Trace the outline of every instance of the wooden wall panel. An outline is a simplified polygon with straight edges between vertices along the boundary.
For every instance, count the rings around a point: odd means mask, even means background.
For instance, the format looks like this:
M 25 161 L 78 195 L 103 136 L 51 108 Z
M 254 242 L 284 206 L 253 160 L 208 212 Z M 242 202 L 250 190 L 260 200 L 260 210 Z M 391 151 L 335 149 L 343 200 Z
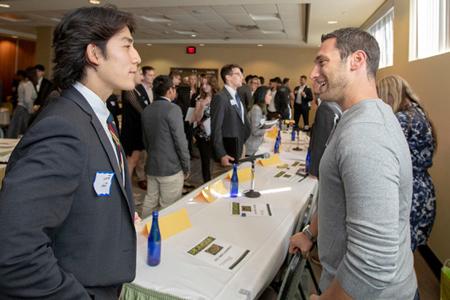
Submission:
M 3 86 L 2 101 L 4 101 L 7 96 L 11 95 L 11 86 L 14 75 L 18 69 L 24 69 L 29 66 L 34 66 L 35 64 L 36 41 L 18 40 L 6 37 L 0 37 L 0 77 Z
M 13 77 L 16 70 L 16 40 L 11 38 L 0 38 L 0 77 L 2 82 L 3 88 L 2 99 L 0 100 L 4 101 L 7 95 L 11 95 L 11 86 Z

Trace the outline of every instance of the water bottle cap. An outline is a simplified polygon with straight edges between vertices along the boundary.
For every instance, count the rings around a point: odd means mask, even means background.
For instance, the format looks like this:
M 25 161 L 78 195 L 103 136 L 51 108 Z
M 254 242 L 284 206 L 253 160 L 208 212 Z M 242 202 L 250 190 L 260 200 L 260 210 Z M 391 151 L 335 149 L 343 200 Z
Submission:
M 154 217 L 158 217 L 158 211 L 156 210 L 152 212 L 152 216 Z

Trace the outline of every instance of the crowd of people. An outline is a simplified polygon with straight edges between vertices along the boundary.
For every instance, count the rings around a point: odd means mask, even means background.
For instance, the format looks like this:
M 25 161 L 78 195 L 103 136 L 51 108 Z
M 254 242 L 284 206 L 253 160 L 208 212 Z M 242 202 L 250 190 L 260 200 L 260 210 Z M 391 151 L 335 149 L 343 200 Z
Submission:
M 435 130 L 419 99 L 405 80 L 395 74 L 376 82 L 379 56 L 378 43 L 369 33 L 353 28 L 346 28 L 324 35 L 311 72 L 312 88 L 307 85 L 307 75 L 300 76 L 299 85 L 291 91 L 288 79 L 272 78 L 266 87 L 263 77 L 255 75 L 244 76 L 242 67 L 236 64 L 225 64 L 220 71 L 223 89 L 215 76 L 191 74 L 183 84 L 180 73 L 156 76 L 156 70 L 149 66 L 139 67 L 141 59 L 133 44 L 134 21 L 131 15 L 111 7 L 91 7 L 78 9 L 66 15 L 55 29 L 53 43 L 55 49 L 53 83 L 44 78 L 44 68 L 40 65 L 18 72 L 17 103 L 8 132 L 9 137 L 24 135 L 10 158 L 0 194 L 0 296 L 16 298 L 37 297 L 59 299 L 116 299 L 122 283 L 132 281 L 135 275 L 136 243 L 134 224 L 137 217 L 131 186 L 134 172 L 141 188 L 146 190 L 143 209 L 148 212 L 169 206 L 182 197 L 183 188 L 192 171 L 191 164 L 195 145 L 199 149 L 203 181 L 210 181 L 212 163 L 225 171 L 243 156 L 256 154 L 266 131 L 259 126 L 267 119 L 292 119 L 298 128 L 303 117 L 303 130 L 310 131 L 309 114 L 314 97 L 319 104 L 311 134 L 311 176 L 318 177 L 319 187 L 318 209 L 309 226 L 291 238 L 289 251 L 308 253 L 316 239 L 323 269 L 321 279 L 322 296 L 313 295 L 310 299 L 418 299 L 417 282 L 413 264 L 413 250 L 427 242 L 435 217 L 435 191 L 428 172 L 437 143 Z M 112 91 L 122 91 L 120 102 Z

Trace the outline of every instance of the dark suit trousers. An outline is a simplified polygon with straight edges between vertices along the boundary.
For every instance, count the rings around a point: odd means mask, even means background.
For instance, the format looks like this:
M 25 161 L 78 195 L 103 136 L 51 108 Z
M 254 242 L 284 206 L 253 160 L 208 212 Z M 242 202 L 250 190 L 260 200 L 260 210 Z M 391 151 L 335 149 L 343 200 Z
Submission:
M 212 154 L 212 145 L 210 140 L 207 140 L 203 138 L 196 136 L 197 145 L 200 153 L 201 162 L 202 174 L 203 180 L 205 183 L 211 180 L 211 163 L 210 165 Z
M 303 117 L 303 121 L 304 125 L 308 125 L 309 127 L 309 108 L 310 107 L 295 103 L 294 104 L 294 120 L 296 125 L 299 126 L 300 117 Z

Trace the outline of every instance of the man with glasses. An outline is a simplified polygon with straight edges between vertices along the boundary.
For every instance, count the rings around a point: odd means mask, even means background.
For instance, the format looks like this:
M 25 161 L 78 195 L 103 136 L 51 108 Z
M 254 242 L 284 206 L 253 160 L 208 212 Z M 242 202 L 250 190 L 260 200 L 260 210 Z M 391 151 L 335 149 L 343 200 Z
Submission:
M 222 67 L 221 72 L 221 77 L 225 84 L 223 89 L 215 95 L 211 103 L 211 137 L 216 158 L 220 160 L 221 165 L 225 167 L 230 166 L 232 162 L 237 160 L 243 154 L 243 146 L 250 134 L 250 127 L 246 112 L 245 106 L 236 90 L 242 85 L 243 74 L 241 66 L 234 64 L 229 64 Z
M 143 209 L 143 216 L 147 215 L 159 207 L 164 208 L 170 205 L 181 198 L 184 179 L 189 176 L 190 168 L 190 158 L 186 136 L 184 132 L 183 119 L 181 110 L 179 106 L 172 103 L 176 96 L 176 88 L 171 78 L 165 75 L 159 75 L 153 82 L 153 91 L 155 95 L 155 100 L 151 105 L 147 106 L 142 114 L 142 122 L 144 143 L 147 153 L 147 161 L 146 168 L 148 189 L 144 200 Z

